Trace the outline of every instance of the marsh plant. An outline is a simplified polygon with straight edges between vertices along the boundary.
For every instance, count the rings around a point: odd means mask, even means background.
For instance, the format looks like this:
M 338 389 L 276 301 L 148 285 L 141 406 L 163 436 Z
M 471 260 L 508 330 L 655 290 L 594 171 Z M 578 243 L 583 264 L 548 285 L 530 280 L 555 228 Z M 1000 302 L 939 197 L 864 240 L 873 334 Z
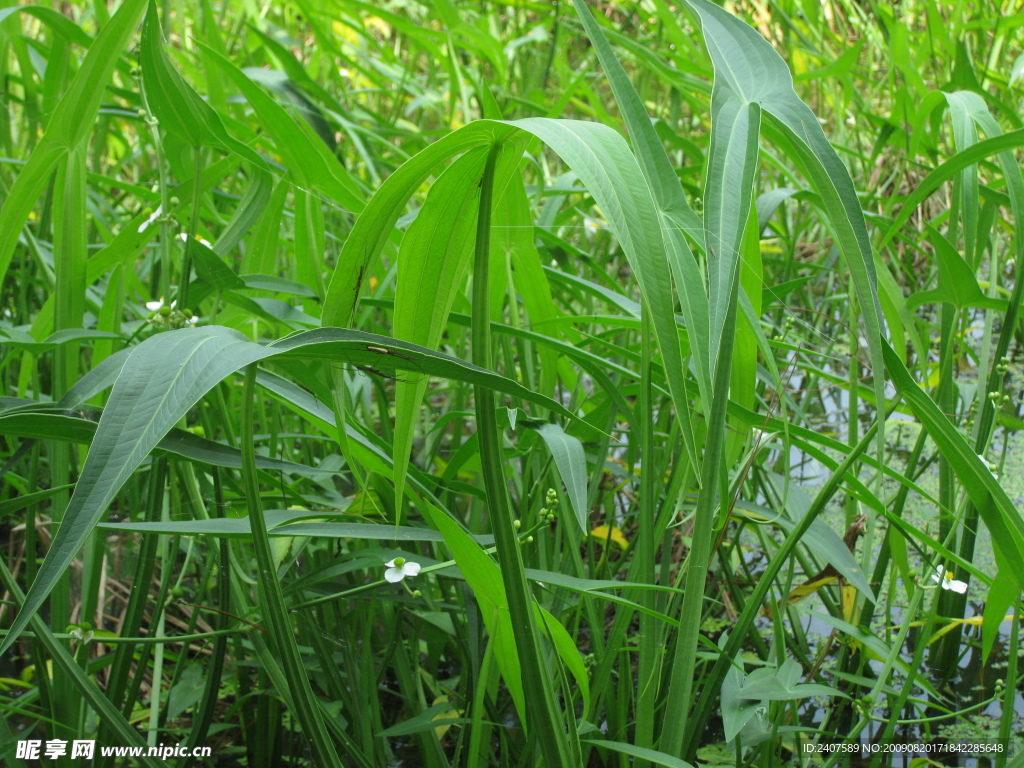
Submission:
M 1022 765 L 1019 643 L 1024 536 L 1018 460 L 1024 196 L 1021 13 L 992 2 L 803 2 L 473 3 L 336 0 L 125 0 L 0 7 L 0 522 L 6 543 L 0 565 L 0 755 L 11 767 L 33 763 L 26 743 L 95 742 L 94 765 L 399 766 L 618 766 L 890 764 L 893 750 L 927 765 L 924 743 L 980 743 L 980 765 Z M 182 749 L 117 759 L 99 748 L 169 745 Z M 83 763 L 52 746 L 56 765 Z

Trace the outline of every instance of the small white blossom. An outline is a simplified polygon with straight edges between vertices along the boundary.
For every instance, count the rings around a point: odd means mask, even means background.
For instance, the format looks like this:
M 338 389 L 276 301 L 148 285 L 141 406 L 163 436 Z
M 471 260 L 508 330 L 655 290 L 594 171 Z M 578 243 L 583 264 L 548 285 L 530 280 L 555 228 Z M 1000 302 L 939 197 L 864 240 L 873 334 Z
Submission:
M 159 311 L 164 305 L 164 300 L 162 296 L 160 300 L 146 302 L 145 306 L 148 310 L 153 311 Z M 174 309 L 176 304 L 176 300 L 171 302 L 169 306 Z
M 964 594 L 968 590 L 968 585 L 964 582 L 956 580 L 952 572 L 946 571 L 941 564 L 936 569 L 936 573 L 931 576 L 932 580 L 941 585 L 942 589 L 951 590 L 960 594 Z
M 407 576 L 415 576 L 421 571 L 421 565 L 417 563 L 405 560 L 405 558 L 400 557 L 392 560 L 385 564 L 387 567 L 385 574 L 385 579 L 391 583 L 396 583 L 400 582 Z

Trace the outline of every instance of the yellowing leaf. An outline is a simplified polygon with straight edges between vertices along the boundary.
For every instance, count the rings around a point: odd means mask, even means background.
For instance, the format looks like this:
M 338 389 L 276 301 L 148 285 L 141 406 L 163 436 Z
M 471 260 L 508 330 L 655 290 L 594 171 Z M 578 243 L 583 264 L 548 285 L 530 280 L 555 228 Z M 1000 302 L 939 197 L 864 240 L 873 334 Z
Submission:
M 365 27 L 369 29 L 376 29 L 382 36 L 386 37 L 390 36 L 392 29 L 391 25 L 379 17 L 373 16 L 375 17 L 369 17 L 364 20 Z
M 358 33 L 347 24 L 339 20 L 332 21 L 332 29 L 338 37 L 353 45 L 357 45 L 359 38 Z
M 838 574 L 826 575 L 820 578 L 810 580 L 801 585 L 794 588 L 788 597 L 787 604 L 792 605 L 814 593 L 823 587 L 833 583 L 838 579 Z
M 432 718 L 433 721 L 441 721 L 449 719 L 458 719 L 463 715 L 463 710 L 457 710 L 453 708 L 439 714 Z M 438 725 L 434 730 L 438 739 L 442 738 L 446 732 L 450 729 L 451 725 Z M 448 702 L 448 696 L 439 696 L 431 703 L 435 705 Z
M 602 525 L 596 527 L 590 531 L 590 535 L 596 538 L 603 543 L 609 540 L 619 545 L 623 549 L 629 548 L 629 543 L 621 530 L 613 526 Z

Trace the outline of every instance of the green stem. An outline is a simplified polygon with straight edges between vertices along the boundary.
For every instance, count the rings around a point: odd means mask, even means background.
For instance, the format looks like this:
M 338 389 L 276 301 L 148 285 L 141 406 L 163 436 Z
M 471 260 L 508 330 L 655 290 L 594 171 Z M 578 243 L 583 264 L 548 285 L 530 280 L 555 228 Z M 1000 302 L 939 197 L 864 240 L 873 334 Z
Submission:
M 303 666 L 286 606 L 281 584 L 278 578 L 262 506 L 257 475 L 254 434 L 254 410 L 257 364 L 249 364 L 246 369 L 242 422 L 242 437 L 241 444 L 243 479 L 252 537 L 258 568 L 258 579 L 272 643 L 281 659 L 298 720 L 314 754 L 316 764 L 323 767 L 343 768 L 336 751 L 325 728 L 318 705 Z
M 669 754 L 678 754 L 682 748 L 688 713 L 692 703 L 699 635 L 708 568 L 712 552 L 712 538 L 715 522 L 715 511 L 720 499 L 728 498 L 721 491 L 721 483 L 724 473 L 721 466 L 726 436 L 726 422 L 739 280 L 737 270 L 733 277 L 716 365 L 713 396 L 706 443 L 701 469 L 701 487 L 696 506 L 691 549 L 687 558 L 688 569 L 680 616 L 680 625 L 672 667 L 672 674 L 666 705 L 665 729 L 660 749 Z
M 495 417 L 496 404 L 492 390 L 477 384 L 474 388 L 478 441 L 489 512 L 517 650 L 521 664 L 526 702 L 528 727 L 537 740 L 545 765 L 554 768 L 573 764 L 550 681 L 550 675 L 542 660 L 534 619 L 533 599 L 526 580 L 524 565 L 515 529 L 505 476 L 500 434 Z M 489 280 L 491 212 L 496 164 L 502 145 L 496 144 L 491 147 L 481 181 L 480 204 L 476 236 L 473 281 L 472 363 L 487 368 L 491 363 L 491 345 L 488 290 Z
M 791 532 L 783 544 L 768 563 L 746 605 L 731 631 L 728 639 L 708 677 L 692 714 L 685 722 L 685 740 L 682 754 L 692 759 L 699 744 L 723 679 L 732 662 L 740 653 L 746 634 L 768 596 L 772 584 L 783 565 L 793 552 L 797 544 L 838 489 L 840 484 L 862 454 L 869 446 L 883 419 L 881 413 L 865 433 L 857 445 L 840 464 L 817 495 L 801 521 Z M 897 403 L 883 417 L 888 418 Z
M 195 161 L 190 219 L 184 251 L 185 253 L 178 291 L 178 301 L 177 308 L 180 310 L 188 307 L 190 277 L 192 269 L 191 249 L 195 247 L 194 239 L 196 236 L 199 224 L 202 189 L 202 147 L 194 147 Z
M 640 572 L 640 581 L 651 584 L 655 583 L 655 526 L 657 465 L 655 459 L 653 391 L 651 371 L 654 353 L 653 332 L 649 307 L 645 301 L 642 305 L 641 346 L 641 385 L 637 418 L 641 428 L 641 488 L 639 510 L 639 528 L 636 555 Z M 660 622 L 649 614 L 641 613 L 640 620 L 635 741 L 637 746 L 648 749 L 654 747 L 654 726 L 661 654 L 659 650 Z M 646 608 L 655 609 L 655 595 L 653 590 L 640 590 L 634 599 Z M 646 760 L 637 759 L 634 764 L 639 768 L 649 765 Z

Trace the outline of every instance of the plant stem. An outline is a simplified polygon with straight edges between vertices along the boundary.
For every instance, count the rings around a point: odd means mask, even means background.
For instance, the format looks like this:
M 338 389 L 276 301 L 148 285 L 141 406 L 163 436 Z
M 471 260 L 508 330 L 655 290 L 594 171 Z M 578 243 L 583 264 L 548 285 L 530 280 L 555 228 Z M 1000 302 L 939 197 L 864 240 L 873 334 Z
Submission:
M 247 365 L 243 399 L 241 448 L 244 486 L 258 571 L 260 590 L 270 631 L 271 641 L 282 661 L 299 723 L 313 750 L 316 764 L 323 767 L 342 768 L 336 751 L 324 726 L 320 711 L 302 663 L 285 603 L 282 587 L 278 578 L 263 512 L 257 476 L 254 435 L 254 415 L 255 385 L 257 364 Z
M 513 633 L 522 669 L 526 699 L 528 727 L 537 740 L 545 765 L 555 768 L 572 764 L 564 730 L 550 683 L 550 675 L 542 660 L 534 619 L 533 599 L 529 589 L 507 489 L 499 432 L 495 416 L 496 405 L 493 391 L 480 385 L 474 385 L 478 439 L 489 514 L 508 602 Z M 476 235 L 473 281 L 472 363 L 485 368 L 491 364 L 491 346 L 488 290 L 489 278 L 491 211 L 496 163 L 502 145 L 493 144 L 489 153 L 481 181 L 480 204 Z

